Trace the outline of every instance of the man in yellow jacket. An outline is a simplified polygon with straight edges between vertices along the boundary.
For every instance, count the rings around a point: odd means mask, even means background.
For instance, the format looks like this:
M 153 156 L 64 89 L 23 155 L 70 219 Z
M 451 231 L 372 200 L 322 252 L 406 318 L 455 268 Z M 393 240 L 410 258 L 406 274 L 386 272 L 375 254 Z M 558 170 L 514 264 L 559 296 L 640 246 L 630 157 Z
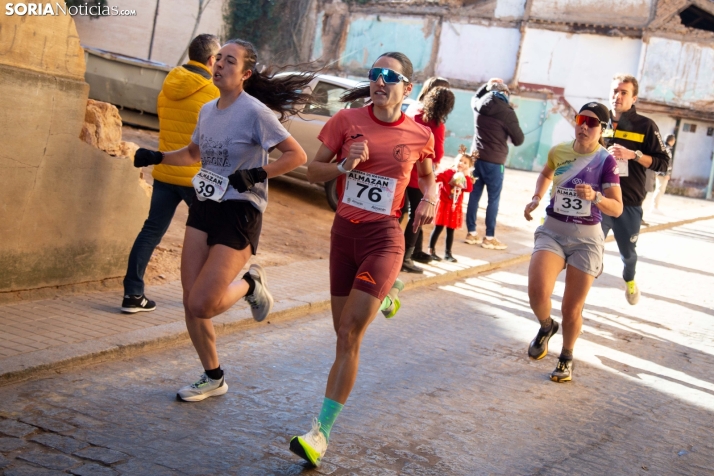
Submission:
M 203 105 L 219 96 L 219 91 L 212 82 L 212 67 L 215 61 L 215 55 L 221 47 L 217 36 L 202 34 L 193 39 L 188 50 L 189 62 L 170 71 L 165 80 L 157 101 L 159 122 L 159 151 L 166 152 L 176 150 L 189 144 L 198 119 L 199 111 Z M 121 309 L 124 314 L 155 310 L 157 304 L 145 297 L 143 277 L 152 253 L 169 227 L 177 206 L 183 199 L 189 207 L 196 194 L 190 181 L 200 168 L 200 162 L 190 166 L 155 165 L 152 174 L 154 182 L 149 215 L 136 239 L 129 256 L 128 267 L 124 280 L 124 296 Z

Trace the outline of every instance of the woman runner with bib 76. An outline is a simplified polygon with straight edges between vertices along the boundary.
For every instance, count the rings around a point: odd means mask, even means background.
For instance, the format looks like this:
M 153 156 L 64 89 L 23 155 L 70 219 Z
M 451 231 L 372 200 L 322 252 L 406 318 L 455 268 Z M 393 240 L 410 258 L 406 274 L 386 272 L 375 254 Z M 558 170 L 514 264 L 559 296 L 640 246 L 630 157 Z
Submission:
M 326 182 L 344 174 L 346 179 L 345 189 L 332 226 L 330 254 L 330 287 L 333 324 L 337 335 L 336 356 L 329 375 L 321 412 L 308 433 L 292 438 L 289 449 L 314 465 L 319 465 L 326 451 L 332 425 L 346 402 L 356 380 L 362 339 L 400 272 L 405 249 L 404 236 L 397 221 L 412 168 L 417 166 L 420 188 L 424 196 L 416 206 L 414 229 L 433 221 L 438 194 L 432 164 L 434 141 L 431 131 L 400 112 L 402 103 L 412 90 L 413 65 L 404 54 L 391 52 L 380 56 L 369 71 L 369 85 L 355 88 L 343 95 L 342 100 L 348 102 L 368 97 L 372 100 L 370 105 L 360 108 L 341 110 L 326 123 L 318 137 L 323 143 L 308 168 L 308 179 L 313 182 Z
M 551 298 L 558 275 L 567 264 L 561 311 L 563 320 L 563 346 L 556 369 L 550 375 L 551 381 L 566 382 L 572 379 L 574 346 L 582 326 L 582 313 L 585 301 L 594 279 L 602 273 L 604 237 L 600 224 L 603 213 L 616 217 L 622 213 L 623 207 L 617 164 L 615 160 L 602 145 L 602 134 L 610 119 L 608 107 L 594 102 L 582 107 L 576 118 L 576 140 L 554 146 L 549 152 L 547 163 L 537 179 L 536 190 L 532 200 L 525 208 L 524 215 L 527 220 L 532 220 L 531 213 L 537 208 L 551 181 L 553 185 L 550 202 L 546 209 L 546 221 L 535 231 L 535 245 L 529 268 L 528 285 L 530 306 L 542 326 L 529 346 L 528 352 L 530 359 L 539 360 L 547 356 L 549 339 L 558 331 L 559 324 L 551 318 Z

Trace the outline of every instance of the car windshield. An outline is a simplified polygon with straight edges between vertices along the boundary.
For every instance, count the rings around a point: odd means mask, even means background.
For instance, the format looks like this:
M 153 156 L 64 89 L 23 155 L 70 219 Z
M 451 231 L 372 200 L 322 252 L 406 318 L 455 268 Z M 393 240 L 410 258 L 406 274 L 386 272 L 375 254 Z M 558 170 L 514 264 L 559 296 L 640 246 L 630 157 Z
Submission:
M 305 109 L 307 113 L 328 116 L 332 116 L 346 105 L 338 99 L 347 90 L 343 87 L 320 81 L 315 87 L 312 93 L 314 103 Z

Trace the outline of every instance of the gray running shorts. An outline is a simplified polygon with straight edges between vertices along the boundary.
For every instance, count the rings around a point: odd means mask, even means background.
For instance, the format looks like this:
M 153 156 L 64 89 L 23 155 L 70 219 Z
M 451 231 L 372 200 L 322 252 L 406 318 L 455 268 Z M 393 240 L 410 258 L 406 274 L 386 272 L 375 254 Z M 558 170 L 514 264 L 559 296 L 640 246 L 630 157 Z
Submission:
M 563 258 L 568 266 L 572 266 L 592 276 L 597 277 L 603 272 L 604 235 L 600 224 L 590 225 L 584 225 L 572 223 L 565 223 L 550 216 L 546 218 L 545 223 L 537 228 L 534 238 L 534 253 L 538 251 L 549 251 Z

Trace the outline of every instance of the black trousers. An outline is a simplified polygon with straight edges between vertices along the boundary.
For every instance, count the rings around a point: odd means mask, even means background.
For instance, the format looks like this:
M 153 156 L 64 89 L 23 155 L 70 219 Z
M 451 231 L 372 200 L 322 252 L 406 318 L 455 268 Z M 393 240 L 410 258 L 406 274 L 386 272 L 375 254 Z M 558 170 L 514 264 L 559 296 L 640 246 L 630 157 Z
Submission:
M 435 249 L 436 243 L 444 227 L 443 225 L 436 225 L 433 230 L 430 237 L 430 247 L 433 253 L 435 253 Z M 446 252 L 451 253 L 453 243 L 454 235 L 454 229 L 446 227 Z
M 626 282 L 634 280 L 635 276 L 637 260 L 636 246 L 639 234 L 643 214 L 643 210 L 641 206 L 624 206 L 623 212 L 617 219 L 604 214 L 602 216 L 602 229 L 606 238 L 610 230 L 613 231 L 624 266 L 623 273 L 623 278 Z
M 416 233 L 413 230 L 414 217 L 416 209 L 423 197 L 421 190 L 419 188 L 407 187 L 406 192 L 405 204 L 402 210 L 403 215 L 406 214 L 405 209 L 409 209 L 409 220 L 405 232 L 405 245 L 406 249 L 413 247 L 415 253 L 421 252 L 423 249 L 423 235 L 421 226 Z

